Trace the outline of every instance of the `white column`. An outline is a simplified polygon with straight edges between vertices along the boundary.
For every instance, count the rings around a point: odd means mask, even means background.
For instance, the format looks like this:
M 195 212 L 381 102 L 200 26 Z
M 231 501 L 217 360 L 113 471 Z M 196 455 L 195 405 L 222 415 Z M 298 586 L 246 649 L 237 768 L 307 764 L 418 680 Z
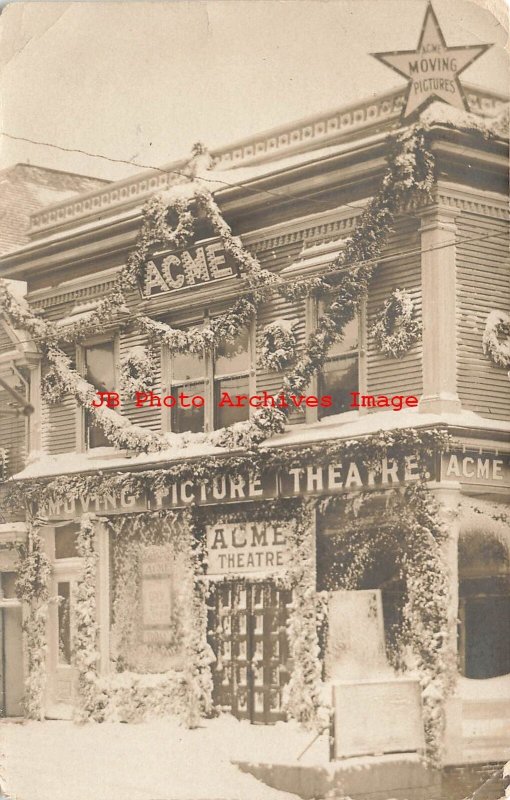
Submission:
M 104 675 L 110 671 L 110 564 L 109 541 L 109 530 L 107 526 L 101 519 L 96 522 L 96 546 L 98 554 L 96 592 L 96 610 L 99 627 L 99 640 L 98 644 L 100 654 L 99 673 Z
M 461 405 L 457 392 L 456 300 L 456 228 L 454 214 L 450 209 L 433 208 L 428 210 L 422 219 L 421 236 L 422 317 L 423 321 L 423 354 L 422 358 L 423 392 L 419 405 L 421 412 L 443 413 L 460 411 Z

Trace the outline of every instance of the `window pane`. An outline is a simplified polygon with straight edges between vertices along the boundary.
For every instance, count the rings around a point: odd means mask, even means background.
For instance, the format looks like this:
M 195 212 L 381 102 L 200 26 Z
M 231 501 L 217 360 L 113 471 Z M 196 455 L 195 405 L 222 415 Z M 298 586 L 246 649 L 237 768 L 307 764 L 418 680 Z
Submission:
M 204 407 L 196 408 L 184 408 L 177 404 L 172 410 L 172 432 L 178 433 L 187 432 L 202 432 L 204 429 Z M 204 397 L 205 387 L 203 383 L 184 384 L 177 387 L 171 392 L 175 396 L 182 392 L 187 395 L 200 395 Z M 187 399 L 186 402 L 191 402 Z
M 224 342 L 218 345 L 215 354 L 215 376 L 219 376 L 231 374 L 248 370 L 250 366 L 249 361 L 249 329 L 247 328 L 238 334 L 234 342 Z
M 59 663 L 64 664 L 71 664 L 71 634 L 70 611 L 70 582 L 62 582 L 57 584 L 58 604 L 58 645 Z
M 465 603 L 465 638 L 466 644 L 465 663 L 465 676 L 474 679 L 486 679 L 507 674 L 510 670 L 510 596 L 492 596 L 468 598 Z
M 85 378 L 99 391 L 113 391 L 115 387 L 114 352 L 113 341 L 102 343 L 85 348 Z M 93 412 L 85 412 L 86 440 L 88 448 L 105 447 L 111 446 L 111 442 L 106 437 L 101 428 L 93 422 Z
M 334 343 L 330 348 L 327 355 L 330 357 L 347 354 L 358 350 L 358 318 L 356 317 L 344 327 L 342 340 Z
M 328 408 L 319 408 L 319 416 L 321 418 L 351 410 L 350 408 L 352 400 L 350 393 L 359 390 L 358 375 L 358 357 L 330 361 L 326 364 L 321 375 L 320 384 L 320 395 L 332 395 L 332 406 Z
M 236 403 L 236 395 L 249 395 L 249 381 L 248 376 L 242 376 L 240 377 L 224 379 L 219 381 L 215 381 L 215 417 L 216 415 L 215 427 L 218 428 L 226 427 L 235 423 L 249 419 L 249 407 L 247 403 L 245 407 L 231 407 L 228 403 L 220 407 L 218 405 L 224 392 L 228 392 L 233 403 Z
M 204 377 L 204 360 L 202 355 L 187 353 L 176 353 L 172 356 L 171 365 L 172 382 L 181 382 Z
M 93 412 L 89 412 L 85 411 L 86 427 L 86 435 L 87 445 L 89 449 L 100 447 L 112 447 L 111 443 L 107 438 L 102 429 L 98 425 L 93 422 Z
M 85 348 L 86 379 L 99 391 L 113 391 L 115 387 L 114 358 L 114 351 L 113 342 L 105 342 L 100 344 Z
M 55 558 L 57 559 L 77 557 L 79 555 L 76 546 L 76 542 L 78 530 L 78 526 L 73 523 L 59 528 L 55 528 Z
M 3 598 L 7 599 L 11 599 L 16 597 L 15 586 L 17 577 L 17 573 L 13 572 L 2 572 L 1 575 L 1 594 Z

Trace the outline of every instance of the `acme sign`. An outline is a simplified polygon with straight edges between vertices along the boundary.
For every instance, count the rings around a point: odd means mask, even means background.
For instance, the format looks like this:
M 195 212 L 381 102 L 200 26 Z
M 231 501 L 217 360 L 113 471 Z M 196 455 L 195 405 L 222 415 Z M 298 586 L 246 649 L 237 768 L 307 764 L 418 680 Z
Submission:
M 192 248 L 180 251 L 161 253 L 155 255 L 146 263 L 144 280 L 143 293 L 146 297 L 169 292 L 237 275 L 237 271 L 234 262 L 225 251 L 220 240 L 208 240 Z

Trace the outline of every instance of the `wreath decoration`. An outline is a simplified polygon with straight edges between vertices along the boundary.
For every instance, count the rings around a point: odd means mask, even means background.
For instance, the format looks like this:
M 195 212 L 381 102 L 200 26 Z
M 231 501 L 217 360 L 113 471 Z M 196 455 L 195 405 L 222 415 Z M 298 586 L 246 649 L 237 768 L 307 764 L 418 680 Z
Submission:
M 510 315 L 500 310 L 492 310 L 487 317 L 482 340 L 483 353 L 490 358 L 494 365 L 505 368 L 510 368 Z
M 408 291 L 403 289 L 395 289 L 385 302 L 382 309 L 378 313 L 370 331 L 375 345 L 379 351 L 394 358 L 401 358 L 413 345 L 419 338 L 421 331 L 421 324 L 414 317 L 414 307 L 412 299 Z
M 41 395 L 48 404 L 56 404 L 62 402 L 67 391 L 67 388 L 60 378 L 57 370 L 52 366 L 46 373 L 42 379 L 41 384 Z
M 154 387 L 156 376 L 156 361 L 154 349 L 152 347 L 134 346 L 120 362 L 120 384 L 122 389 L 127 393 L 133 395 L 137 392 L 146 392 L 150 390 Z
M 297 343 L 293 328 L 296 322 L 280 318 L 269 324 L 263 329 L 259 360 L 260 365 L 274 371 L 280 371 L 291 364 L 295 357 Z

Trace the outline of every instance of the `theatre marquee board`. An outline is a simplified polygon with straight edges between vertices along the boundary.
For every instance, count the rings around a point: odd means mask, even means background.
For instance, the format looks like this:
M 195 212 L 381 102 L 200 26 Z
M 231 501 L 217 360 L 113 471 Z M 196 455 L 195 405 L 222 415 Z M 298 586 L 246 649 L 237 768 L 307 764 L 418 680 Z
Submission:
M 339 461 L 323 464 L 289 468 L 284 471 L 270 470 L 258 478 L 247 470 L 245 474 L 233 476 L 223 475 L 213 480 L 210 485 L 196 485 L 190 480 L 178 481 L 160 492 L 135 496 L 123 490 L 117 494 L 108 494 L 97 498 L 85 496 L 51 500 L 39 511 L 50 520 L 75 519 L 86 512 L 108 515 L 179 508 L 195 505 L 208 505 L 263 500 L 278 497 L 290 497 L 343 494 L 357 490 L 384 488 L 401 485 L 418 480 L 420 475 L 415 456 L 408 456 L 403 459 L 384 458 L 378 471 L 370 469 L 360 460 Z M 496 491 L 506 491 L 510 486 L 510 455 L 456 450 L 431 460 L 427 467 L 427 478 L 432 481 L 484 486 Z

